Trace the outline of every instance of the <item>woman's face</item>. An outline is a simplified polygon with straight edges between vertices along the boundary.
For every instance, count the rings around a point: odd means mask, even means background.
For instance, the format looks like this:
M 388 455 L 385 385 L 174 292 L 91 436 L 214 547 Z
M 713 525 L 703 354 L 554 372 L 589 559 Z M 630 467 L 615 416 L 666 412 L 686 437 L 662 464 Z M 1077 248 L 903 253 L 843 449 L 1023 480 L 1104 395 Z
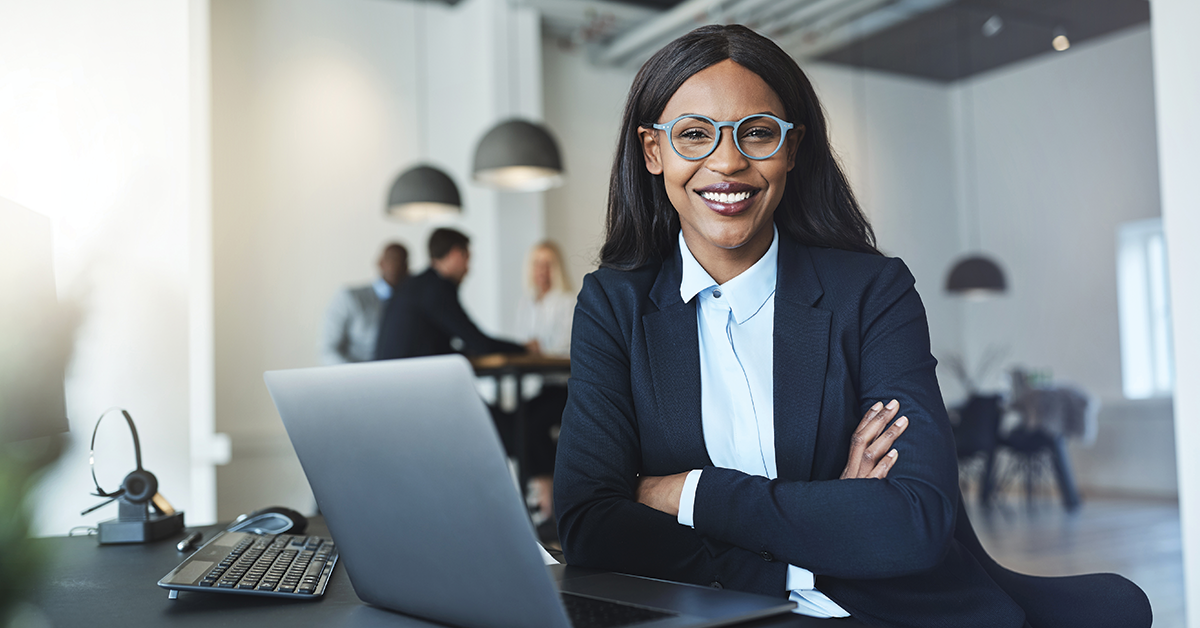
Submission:
M 639 128 L 647 169 L 654 175 L 662 174 L 668 196 L 679 215 L 682 231 L 689 248 L 702 264 L 713 255 L 750 256 L 752 264 L 770 247 L 773 214 L 782 197 L 788 173 L 794 166 L 796 150 L 805 130 L 798 123 L 786 136 L 785 145 L 773 156 L 764 160 L 752 160 L 741 154 L 733 141 L 731 128 L 722 128 L 719 144 L 709 156 L 693 161 L 682 158 L 672 148 L 666 130 Z M 664 123 L 686 114 L 703 115 L 717 121 L 736 121 L 752 114 L 767 113 L 786 120 L 785 110 L 778 96 L 758 75 L 729 59 L 696 73 L 682 84 L 669 101 L 657 122 Z
M 546 248 L 539 247 L 534 252 L 532 258 L 532 279 L 536 294 L 539 298 L 545 295 L 552 288 L 552 272 L 553 266 L 557 261 L 553 252 Z

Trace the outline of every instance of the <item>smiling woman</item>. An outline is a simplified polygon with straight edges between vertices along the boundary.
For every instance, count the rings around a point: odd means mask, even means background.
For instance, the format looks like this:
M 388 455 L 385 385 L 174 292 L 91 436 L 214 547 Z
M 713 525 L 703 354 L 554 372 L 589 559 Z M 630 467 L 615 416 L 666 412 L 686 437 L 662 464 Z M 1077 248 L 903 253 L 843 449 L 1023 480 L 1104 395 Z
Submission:
M 744 138 L 738 143 L 721 139 L 731 132 L 761 134 L 761 124 L 736 130 L 712 129 L 713 154 L 698 160 L 667 138 L 696 134 L 696 127 L 673 118 L 741 121 L 742 128 L 751 122 L 741 118 L 754 114 L 768 114 L 778 119 L 782 142 L 779 151 L 763 159 L 765 168 L 784 166 L 785 185 L 775 185 L 774 200 L 779 209 L 774 221 L 783 231 L 802 244 L 878 254 L 872 232 L 833 153 L 821 107 L 811 83 L 788 55 L 770 42 L 739 26 L 718 34 L 713 27 L 705 27 L 673 42 L 647 61 L 635 79 L 625 111 L 610 182 L 606 239 L 600 254 L 602 267 L 630 270 L 648 262 L 670 257 L 680 223 L 664 169 L 672 158 L 690 162 L 698 169 L 710 161 L 719 170 L 719 152 L 726 151 L 757 157 Z M 714 180 L 710 194 L 746 193 L 734 180 Z M 705 109 L 687 110 L 689 102 Z M 674 122 L 673 131 L 660 128 Z M 770 51 L 754 40 L 766 41 Z
M 724 283 L 747 269 L 765 253 L 773 238 L 772 219 L 782 197 L 804 129 L 802 125 L 788 138 L 777 124 L 771 129 L 760 120 L 774 121 L 785 112 L 778 96 L 758 75 L 728 59 L 696 73 L 679 87 L 660 116 L 671 120 L 670 126 L 659 124 L 638 128 L 648 173 L 661 176 L 669 199 L 678 213 L 681 229 L 693 255 L 718 283 Z M 748 155 L 742 145 L 754 146 L 768 145 L 759 158 Z M 734 123 L 714 123 L 697 115 L 702 112 L 720 119 L 739 120 Z M 728 132 L 721 131 L 720 125 L 727 125 Z
M 957 467 L 951 431 L 936 379 L 924 309 L 905 264 L 883 256 L 830 148 L 820 103 L 798 65 L 772 42 L 741 26 L 707 26 L 670 43 L 644 65 L 631 87 L 610 185 L 606 241 L 601 252 L 601 269 L 587 276 L 578 298 L 571 345 L 572 376 L 560 434 L 554 486 L 563 551 L 570 564 L 789 597 L 799 613 L 826 618 L 849 617 L 877 626 L 1150 626 L 1149 606 L 1140 588 L 1117 576 L 1088 576 L 1086 581 L 1034 582 L 1000 568 L 983 553 L 958 502 Z

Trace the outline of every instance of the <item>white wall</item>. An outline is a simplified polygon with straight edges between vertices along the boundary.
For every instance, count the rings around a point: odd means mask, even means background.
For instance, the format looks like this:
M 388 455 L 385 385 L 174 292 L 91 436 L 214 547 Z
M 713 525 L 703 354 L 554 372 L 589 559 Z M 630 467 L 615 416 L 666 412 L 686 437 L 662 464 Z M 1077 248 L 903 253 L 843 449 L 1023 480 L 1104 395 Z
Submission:
M 1200 189 L 1200 124 L 1195 113 L 1200 110 L 1200 41 L 1195 37 L 1194 25 L 1200 22 L 1200 4 L 1190 0 L 1153 0 L 1153 45 L 1163 217 L 1169 256 L 1171 289 L 1174 308 L 1175 371 L 1177 384 L 1175 421 L 1179 467 L 1180 500 L 1186 598 L 1189 626 L 1200 626 L 1200 463 L 1194 453 L 1200 446 L 1200 393 L 1194 383 L 1200 380 L 1200 329 L 1190 314 L 1200 308 L 1200 253 L 1194 243 L 1200 238 Z
M 501 0 L 468 0 L 455 7 L 391 0 L 217 0 L 212 3 L 214 212 L 216 332 L 216 406 L 219 429 L 233 436 L 233 461 L 218 474 L 222 518 L 276 502 L 307 510 L 312 498 L 262 380 L 264 370 L 315 365 L 318 328 L 327 303 L 341 286 L 369 282 L 375 274 L 374 263 L 384 242 L 397 238 L 409 247 L 414 272 L 427 266 L 426 239 L 436 224 L 400 224 L 383 216 L 387 190 L 398 173 L 420 161 L 430 161 L 453 176 L 464 199 L 463 215 L 440 222 L 462 230 L 472 238 L 472 270 L 460 292 L 465 306 L 485 331 L 504 332 L 522 290 L 521 269 L 525 250 L 544 235 L 539 194 L 504 195 L 475 186 L 469 177 L 475 143 L 496 121 L 513 113 L 540 117 L 540 52 L 536 16 L 530 9 L 513 9 Z M 426 91 L 418 91 L 418 46 L 424 45 Z M 428 118 L 428 147 L 422 155 L 419 131 L 424 117 Z M 523 86 L 510 92 L 509 79 Z
M 963 105 L 962 122 L 974 133 L 960 133 L 965 193 L 970 194 L 970 158 L 977 164 L 975 198 L 963 198 L 964 241 L 977 243 L 1004 266 L 1009 284 L 1008 295 L 986 301 L 962 303 L 964 352 L 974 364 L 992 347 L 1006 348 L 1006 363 L 1051 371 L 1055 381 L 1074 382 L 1100 398 L 1102 405 L 1095 447 L 1072 447 L 1078 480 L 1086 490 L 1172 496 L 1176 494 L 1170 400 L 1125 401 L 1122 390 L 1116 278 L 1116 234 L 1119 223 L 1160 215 L 1153 70 L 1149 27 L 1142 26 L 1076 45 L 1064 53 L 1043 55 L 954 85 L 952 96 Z M 998 369 L 988 386 L 1003 390 L 1008 384 Z
M 974 159 L 978 167 L 976 202 L 981 222 L 981 246 L 1003 263 L 1010 285 L 1008 296 L 985 302 L 966 304 L 964 326 L 967 355 L 977 359 L 992 342 L 1009 347 L 1009 360 L 1039 369 L 1051 369 L 1056 380 L 1075 381 L 1104 400 L 1122 400 L 1116 281 L 1116 228 L 1121 222 L 1159 216 L 1154 99 L 1149 28 L 1141 27 L 1075 46 L 1064 53 L 1046 55 L 981 76 L 955 88 L 966 105 L 973 105 Z
M 589 61 L 585 50 L 564 48 L 555 40 L 547 37 L 543 42 L 546 120 L 566 141 L 560 142 L 567 168 L 565 185 L 546 193 L 546 234 L 562 246 L 573 290 L 579 290 L 584 275 L 596 268 L 603 239 L 609 178 L 617 143 L 624 104 L 636 69 L 598 67 Z
M 188 523 L 206 523 L 215 515 L 203 465 L 192 475 L 190 422 L 192 410 L 191 385 L 203 383 L 204 373 L 190 374 L 192 364 L 203 364 L 212 347 L 203 344 L 203 308 L 193 309 L 193 298 L 204 294 L 204 257 L 193 257 L 191 224 L 205 219 L 203 149 L 193 131 L 202 126 L 207 98 L 203 81 L 197 80 L 196 39 L 204 37 L 203 26 L 190 18 L 205 2 L 182 0 L 114 0 L 103 4 L 81 0 L 56 0 L 45 2 L 0 4 L 0 194 L 52 218 L 55 229 L 55 264 L 60 297 L 80 304 L 84 317 L 65 388 L 72 441 L 59 466 L 42 484 L 36 497 L 38 534 L 65 534 L 70 528 L 117 516 L 113 505 L 85 517 L 78 512 L 96 503 L 87 464 L 88 437 L 100 412 L 116 404 L 128 409 L 138 424 L 145 467 L 157 475 L 162 493 L 187 514 Z M 97 441 L 97 472 L 104 489 L 114 490 L 135 464 L 125 423 L 117 416 L 107 418 Z

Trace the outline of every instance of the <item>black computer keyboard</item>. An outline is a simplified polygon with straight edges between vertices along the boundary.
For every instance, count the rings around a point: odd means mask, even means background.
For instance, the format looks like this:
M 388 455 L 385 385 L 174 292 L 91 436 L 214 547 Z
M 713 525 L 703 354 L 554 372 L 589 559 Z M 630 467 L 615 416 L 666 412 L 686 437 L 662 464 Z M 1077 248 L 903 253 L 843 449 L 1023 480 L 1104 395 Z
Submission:
M 612 628 L 669 617 L 674 614 L 648 608 L 598 599 L 563 592 L 560 597 L 569 620 L 573 628 Z
M 313 599 L 323 595 L 338 557 L 336 547 L 331 538 L 288 534 L 270 535 L 222 531 L 159 581 L 158 585 L 171 591 L 170 596 L 173 600 L 180 591 L 223 592 L 306 599 Z

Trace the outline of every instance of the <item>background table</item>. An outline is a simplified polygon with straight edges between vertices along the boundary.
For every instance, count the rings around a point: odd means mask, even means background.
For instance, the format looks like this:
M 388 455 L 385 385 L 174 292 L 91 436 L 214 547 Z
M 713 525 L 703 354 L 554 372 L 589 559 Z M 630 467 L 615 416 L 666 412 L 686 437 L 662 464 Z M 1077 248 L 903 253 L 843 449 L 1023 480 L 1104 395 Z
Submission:
M 523 381 L 525 375 L 570 375 L 570 359 L 566 358 L 524 354 L 491 354 L 470 359 L 476 375 L 480 377 L 493 377 L 496 382 L 496 409 L 500 406 L 502 382 L 505 378 L 511 377 L 515 379 L 516 406 L 513 413 L 513 449 L 512 454 L 517 462 L 521 490 L 524 495 L 529 478 L 528 469 L 528 456 L 526 450 L 526 430 L 528 429 L 527 402 L 524 398 Z

